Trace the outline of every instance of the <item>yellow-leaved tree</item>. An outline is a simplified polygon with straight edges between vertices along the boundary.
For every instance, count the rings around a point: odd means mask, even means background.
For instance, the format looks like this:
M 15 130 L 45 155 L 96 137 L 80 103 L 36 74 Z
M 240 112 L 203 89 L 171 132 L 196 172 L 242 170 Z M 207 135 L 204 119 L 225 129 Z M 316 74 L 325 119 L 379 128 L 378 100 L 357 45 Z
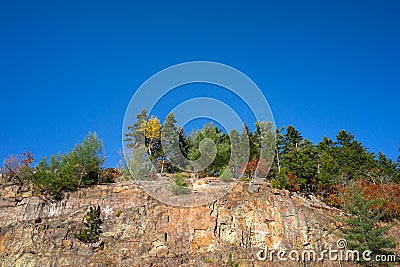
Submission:
M 160 144 L 161 140 L 161 129 L 160 120 L 156 117 L 151 117 L 151 118 L 144 122 L 143 121 L 142 128 L 142 132 L 144 130 L 146 141 L 146 147 L 148 152 L 151 157 L 152 154 L 152 150 L 156 149 L 156 145 L 157 146 Z

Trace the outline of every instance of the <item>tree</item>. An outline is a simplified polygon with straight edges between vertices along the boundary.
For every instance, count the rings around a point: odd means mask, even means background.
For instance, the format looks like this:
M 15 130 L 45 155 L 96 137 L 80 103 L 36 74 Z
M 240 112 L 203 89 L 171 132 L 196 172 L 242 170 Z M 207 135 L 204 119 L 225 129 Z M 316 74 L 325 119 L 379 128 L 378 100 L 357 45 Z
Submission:
M 195 131 L 190 134 L 188 139 L 190 139 L 189 143 L 193 144 L 189 148 L 188 156 L 190 160 L 195 161 L 197 165 L 196 170 L 203 170 L 199 173 L 202 177 L 207 175 L 214 176 L 223 172 L 228 165 L 230 158 L 231 150 L 230 152 L 231 147 L 230 143 L 229 136 L 225 134 L 212 123 L 208 123 L 200 130 Z
M 243 138 L 246 140 L 248 140 L 249 150 L 249 160 L 253 159 L 254 158 L 259 158 L 260 154 L 259 150 L 260 148 L 260 142 L 261 142 L 259 134 L 256 130 L 255 133 L 252 133 L 246 123 L 244 123 L 242 131 Z
M 304 189 L 311 190 L 312 182 L 316 175 L 316 161 L 317 153 L 316 149 L 311 143 L 307 143 L 309 144 L 302 147 L 297 147 L 296 149 L 289 152 L 283 156 L 282 161 L 283 166 L 282 171 L 286 174 L 291 173 L 292 176 L 296 177 L 296 181 L 297 185 L 300 189 Z
M 303 142 L 303 137 L 298 130 L 296 130 L 293 126 L 289 125 L 286 130 L 286 132 L 283 136 L 283 140 L 282 141 L 283 145 L 282 149 L 282 153 L 285 154 L 289 153 L 291 151 L 299 149 L 302 146 Z
M 255 178 L 267 178 L 268 173 L 272 165 L 275 156 L 276 142 L 276 129 L 272 123 L 263 121 L 257 121 L 255 124 L 256 127 L 255 132 L 259 138 L 259 156 L 256 170 L 255 171 Z
M 91 207 L 84 217 L 81 227 L 80 231 L 75 236 L 81 241 L 87 243 L 94 243 L 99 241 L 100 240 L 101 228 L 102 221 L 100 217 L 101 212 L 100 211 L 100 206 L 96 206 L 98 207 Z
M 376 162 L 377 166 L 375 171 L 374 176 L 373 182 L 385 183 L 394 182 L 398 182 L 400 179 L 400 177 L 396 170 L 396 164 L 389 158 L 381 152 L 378 152 L 378 156 Z
M 312 143 L 312 142 L 302 137 L 301 133 L 292 126 L 288 126 L 286 133 L 279 137 L 278 141 L 280 160 L 280 169 L 271 185 L 281 188 L 289 189 L 297 191 L 298 190 L 306 190 L 310 191 L 313 190 L 312 186 L 316 184 L 315 179 L 317 172 L 317 164 L 318 152 L 316 148 Z
M 124 143 L 125 141 L 126 147 L 131 150 L 125 155 L 128 157 L 137 159 L 136 155 L 143 150 L 141 146 L 145 147 L 146 151 L 147 157 L 155 168 L 159 169 L 163 168 L 163 154 L 161 140 L 161 125 L 159 120 L 157 117 L 151 116 L 150 119 L 147 115 L 146 109 L 143 109 L 142 112 L 136 115 L 137 120 L 130 126 L 128 126 L 128 133 L 125 133 Z M 139 152 L 134 151 L 139 149 Z
M 170 161 L 175 161 L 175 159 L 179 159 L 179 154 L 181 153 L 179 144 L 180 138 L 180 133 L 175 125 L 176 121 L 174 113 L 169 113 L 166 118 L 162 126 L 161 135 L 162 145 L 163 151 L 162 160 L 161 173 L 165 172 L 164 171 L 164 166 L 166 162 L 168 166 L 172 171 L 173 167 Z
M 371 200 L 364 197 L 362 191 L 354 183 L 349 189 L 343 193 L 342 197 L 344 205 L 344 210 L 351 216 L 343 219 L 339 218 L 337 219 L 345 224 L 340 235 L 343 238 L 348 242 L 348 248 L 361 252 L 368 250 L 372 251 L 373 255 L 384 254 L 388 254 L 392 253 L 391 249 L 395 248 L 397 244 L 392 237 L 387 237 L 387 233 L 393 226 L 393 224 L 389 224 L 385 226 L 380 226 L 378 221 L 385 216 L 386 211 L 380 211 L 380 209 L 384 203 L 384 199 L 378 200 Z
M 144 129 L 145 141 L 145 145 L 147 149 L 149 156 L 151 156 L 156 153 L 156 151 L 160 148 L 161 144 L 161 127 L 159 119 L 156 117 L 152 117 L 146 121 L 143 125 Z
M 367 149 L 362 146 L 360 142 L 356 141 L 353 134 L 349 133 L 344 130 L 341 130 L 336 137 L 337 140 L 334 144 L 331 154 L 334 158 L 340 167 L 339 174 L 339 179 L 338 183 L 346 183 L 351 180 L 358 178 L 367 176 L 368 175 L 367 171 L 374 167 L 375 161 L 373 155 L 367 152 Z
M 79 183 L 88 184 L 92 184 L 98 181 L 100 168 L 104 164 L 105 160 L 105 154 L 103 145 L 103 141 L 99 138 L 96 132 L 92 133 L 90 131 L 84 139 L 82 143 L 76 145 L 71 152 L 67 154 L 63 157 L 64 163 L 64 168 L 70 168 L 72 172 L 78 171 L 79 179 L 80 179 Z
M 20 155 L 10 155 L 3 161 L 3 165 L 0 169 L 0 173 L 2 173 L 3 182 L 12 183 L 16 183 L 21 185 L 29 181 L 30 177 L 32 173 L 32 164 L 34 161 L 34 155 L 27 151 Z
M 148 118 L 147 114 L 146 109 L 143 109 L 141 113 L 136 115 L 137 121 L 132 124 L 134 125 L 128 126 L 128 128 L 129 132 L 125 134 L 124 143 L 125 141 L 127 147 L 132 149 L 137 146 L 145 143 L 145 137 L 144 133 L 145 129 L 145 123 L 147 122 Z
M 269 178 L 271 180 L 276 178 L 278 174 L 281 170 L 281 162 L 283 146 L 283 135 L 282 133 L 284 129 L 284 127 L 279 128 L 281 129 L 276 129 L 275 146 L 275 153 L 272 166 L 267 178 Z
M 243 168 L 246 168 L 247 163 L 249 160 L 249 140 L 248 136 L 244 133 L 239 133 L 236 129 L 232 129 L 230 133 L 231 150 L 231 154 L 229 170 L 233 177 L 237 177 L 238 178 L 242 176 L 244 171 Z
M 338 177 L 340 168 L 333 156 L 330 155 L 328 151 L 324 151 L 320 152 L 318 160 L 315 189 L 318 191 L 329 189 L 335 182 L 336 177 Z
M 340 167 L 336 160 L 334 152 L 334 142 L 330 139 L 324 136 L 323 140 L 318 143 L 317 146 L 318 155 L 317 160 L 317 169 L 316 182 L 315 189 L 323 194 L 330 190 L 331 186 L 338 182 L 337 178 L 339 177 Z

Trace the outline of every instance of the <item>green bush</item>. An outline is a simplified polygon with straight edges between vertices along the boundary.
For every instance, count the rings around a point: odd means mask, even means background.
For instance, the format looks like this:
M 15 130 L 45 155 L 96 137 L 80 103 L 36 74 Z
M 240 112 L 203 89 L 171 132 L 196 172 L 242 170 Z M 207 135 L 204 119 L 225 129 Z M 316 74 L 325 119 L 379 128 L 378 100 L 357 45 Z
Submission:
M 90 209 L 85 216 L 82 223 L 80 231 L 75 236 L 81 241 L 87 243 L 94 243 L 99 241 L 100 237 L 101 230 L 100 225 L 102 224 L 102 220 L 100 218 L 100 206 L 96 206 L 98 207 L 90 207 Z
M 290 182 L 288 177 L 282 172 L 280 172 L 276 177 L 271 180 L 271 187 L 281 189 L 289 189 L 290 187 Z
M 121 210 L 117 210 L 117 212 L 115 214 L 116 217 L 120 217 L 122 213 L 122 211 Z
M 180 174 L 176 174 L 175 176 L 174 174 L 174 178 L 170 185 L 170 189 L 173 194 L 178 195 L 182 194 L 186 194 L 190 193 L 190 189 L 189 189 L 187 184 L 186 184 L 184 175 Z
M 93 134 L 89 133 L 87 137 L 85 137 L 82 143 L 75 146 L 71 152 L 64 154 L 52 155 L 49 162 L 44 157 L 38 164 L 35 171 L 32 175 L 32 182 L 38 187 L 46 192 L 53 194 L 56 194 L 62 191 L 69 191 L 77 189 L 79 187 L 92 184 L 98 182 L 100 167 L 104 162 L 105 160 L 102 141 L 98 138 L 96 133 Z
M 211 258 L 204 258 L 203 261 L 205 263 L 214 263 L 214 260 Z

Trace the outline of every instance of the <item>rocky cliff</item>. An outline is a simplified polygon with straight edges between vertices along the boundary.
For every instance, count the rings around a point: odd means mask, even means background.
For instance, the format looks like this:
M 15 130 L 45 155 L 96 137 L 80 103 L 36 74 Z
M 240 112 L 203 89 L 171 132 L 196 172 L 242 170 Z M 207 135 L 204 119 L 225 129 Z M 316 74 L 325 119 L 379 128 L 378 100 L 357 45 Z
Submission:
M 55 201 L 27 192 L 21 192 L 17 186 L 8 186 L 3 190 L 0 202 L 0 266 L 180 266 L 301 266 L 305 263 L 261 260 L 256 257 L 260 249 L 267 245 L 269 249 L 282 249 L 302 251 L 312 249 L 318 252 L 336 245 L 337 236 L 332 233 L 338 227 L 333 217 L 341 215 L 340 211 L 327 206 L 315 199 L 291 195 L 287 191 L 274 189 L 264 184 L 254 193 L 248 193 L 247 183 L 240 183 L 226 196 L 206 206 L 187 208 L 168 206 L 150 197 L 136 186 L 134 182 L 127 181 L 113 184 L 95 186 L 64 194 L 62 200 Z M 74 237 L 88 208 L 94 205 L 101 207 L 102 227 L 101 241 L 93 244 L 86 244 Z M 319 261 L 306 264 L 308 266 L 338 266 L 339 262 Z

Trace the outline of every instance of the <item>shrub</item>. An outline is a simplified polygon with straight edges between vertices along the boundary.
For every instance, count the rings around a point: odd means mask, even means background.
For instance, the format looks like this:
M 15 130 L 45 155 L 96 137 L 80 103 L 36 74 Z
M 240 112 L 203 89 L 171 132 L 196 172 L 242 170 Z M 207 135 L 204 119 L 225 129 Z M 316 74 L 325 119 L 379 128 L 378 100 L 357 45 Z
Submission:
M 34 161 L 34 155 L 27 151 L 21 155 L 10 155 L 3 161 L 3 165 L 0 169 L 0 173 L 2 173 L 2 177 L 3 179 L 2 183 L 15 183 L 21 185 L 29 181 L 32 173 L 32 168 L 31 166 Z
M 84 218 L 79 232 L 75 236 L 81 241 L 87 243 L 94 243 L 99 241 L 100 237 L 101 230 L 100 225 L 102 224 L 102 220 L 100 218 L 100 206 L 96 206 L 98 207 L 90 207 L 89 211 L 86 214 Z
M 190 193 L 190 188 L 189 190 L 188 186 L 185 181 L 185 177 L 181 174 L 178 174 L 174 175 L 174 178 L 170 185 L 170 189 L 173 194 L 178 195 L 182 194 L 186 194 Z
M 246 177 L 250 179 L 255 176 L 259 177 L 266 178 L 271 167 L 265 159 L 259 159 L 255 157 L 251 160 L 243 163 L 240 169 L 240 173 L 243 173 L 244 177 Z
M 74 190 L 78 187 L 93 184 L 100 181 L 99 177 L 100 167 L 104 162 L 105 160 L 102 141 L 98 138 L 96 133 L 93 134 L 89 133 L 82 143 L 75 146 L 71 152 L 64 154 L 52 155 L 49 162 L 44 157 L 38 164 L 35 171 L 32 176 L 32 182 L 41 189 L 53 195 L 65 190 Z
M 233 260 L 232 252 L 231 254 L 230 252 L 228 258 L 229 256 L 229 258 L 226 264 L 228 266 L 235 267 L 239 267 L 239 264 Z
M 203 262 L 206 263 L 214 263 L 214 260 L 211 258 L 206 257 L 206 258 L 203 259 Z
M 121 217 L 119 216 L 123 213 L 122 212 L 121 210 L 117 210 L 117 212 L 115 214 L 116 217 Z
M 113 168 L 106 168 L 108 169 L 100 170 L 99 173 L 99 183 L 112 183 L 116 182 L 121 175 L 121 171 L 119 169 Z
M 382 205 L 380 211 L 386 211 L 385 219 L 395 218 L 399 218 L 400 214 L 400 185 L 393 182 L 386 184 L 376 184 L 363 180 L 358 180 L 356 183 L 357 187 L 361 189 L 364 196 L 366 198 L 373 201 L 378 201 L 384 198 L 385 202 Z
M 282 172 L 281 172 L 279 173 L 278 173 L 277 177 L 271 180 L 271 186 L 275 188 L 282 189 L 290 189 L 291 185 L 291 182 L 289 181 L 289 177 Z

